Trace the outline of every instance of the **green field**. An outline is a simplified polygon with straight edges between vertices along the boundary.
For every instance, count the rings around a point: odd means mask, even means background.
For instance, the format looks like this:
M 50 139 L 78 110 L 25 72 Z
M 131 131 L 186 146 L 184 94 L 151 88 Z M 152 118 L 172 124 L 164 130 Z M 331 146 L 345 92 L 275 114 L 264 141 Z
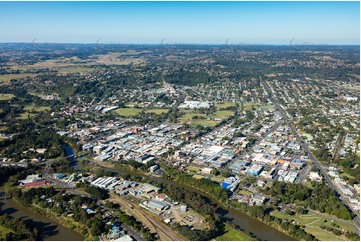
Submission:
M 0 239 L 5 239 L 6 234 L 10 232 L 15 232 L 11 229 L 7 228 L 0 225 Z
M 201 120 L 193 120 L 189 123 L 193 126 L 198 126 L 198 125 L 206 127 L 212 127 L 218 124 L 219 122 L 220 121 L 208 120 L 203 120 L 199 119 Z
M 209 180 L 214 181 L 218 183 L 221 183 L 225 178 L 222 176 L 214 176 Z
M 188 166 L 187 169 L 187 171 L 192 172 L 196 172 L 196 173 L 200 171 L 201 169 L 201 168 L 193 166 Z
M 164 114 L 162 113 L 166 113 L 170 110 L 168 109 L 149 109 L 144 111 L 146 112 L 144 113 L 155 113 L 157 115 Z
M 31 119 L 32 118 L 36 116 L 37 116 L 37 114 L 31 113 L 25 112 L 27 113 L 21 113 L 19 117 L 17 117 L 17 119 L 24 120 L 28 119 L 28 117 L 29 115 Z
M 346 229 L 353 232 L 355 231 L 354 225 L 353 227 L 350 222 L 346 221 L 330 215 L 324 214 L 319 214 L 312 211 L 309 211 L 307 215 L 289 215 L 280 211 L 272 211 L 270 215 L 283 219 L 288 219 L 289 221 L 293 220 L 300 223 L 300 224 L 305 226 L 305 230 L 311 234 L 312 234 L 319 240 L 328 240 L 326 241 L 335 240 L 344 240 L 342 237 L 334 235 L 332 232 L 320 228 L 321 225 L 332 227 L 336 229 Z M 338 226 L 333 226 L 331 220 L 335 220 L 332 222 Z M 327 220 L 327 222 L 323 221 Z
M 228 118 L 230 116 L 234 114 L 234 112 L 229 110 L 224 110 L 220 111 L 216 111 L 215 114 L 216 117 L 223 120 Z
M 138 115 L 142 110 L 143 109 L 133 108 L 121 108 L 114 110 L 115 113 L 121 116 L 128 117 L 130 117 Z
M 235 103 L 223 103 L 219 104 L 215 104 L 215 107 L 218 109 L 224 108 L 233 107 L 237 104 Z
M 251 196 L 253 195 L 253 193 L 249 191 L 241 189 L 238 193 L 242 195 L 246 195 Z
M 200 175 L 193 175 L 193 178 L 198 179 L 206 178 L 204 176 Z
M 247 241 L 254 240 L 254 239 L 250 237 L 244 232 L 233 228 L 227 224 L 225 227 L 226 232 L 222 235 L 215 238 L 216 241 Z
M 49 111 L 51 108 L 48 106 L 37 106 L 33 104 L 32 105 L 28 105 L 24 106 L 23 110 L 25 111 L 34 112 L 38 112 Z
M 9 81 L 13 79 L 16 79 L 28 77 L 32 77 L 37 75 L 39 74 L 34 74 L 28 73 L 30 74 L 10 74 L 0 75 L 0 82 L 5 82 Z
M 192 120 L 193 117 L 196 116 L 200 116 L 204 117 L 206 116 L 205 114 L 197 113 L 193 110 L 183 110 L 181 111 L 185 113 L 185 114 L 180 117 L 179 120 L 182 122 L 186 122 Z
M 0 96 L 0 101 L 7 100 L 9 100 L 15 97 L 15 95 L 11 94 L 7 94 L 1 93 Z

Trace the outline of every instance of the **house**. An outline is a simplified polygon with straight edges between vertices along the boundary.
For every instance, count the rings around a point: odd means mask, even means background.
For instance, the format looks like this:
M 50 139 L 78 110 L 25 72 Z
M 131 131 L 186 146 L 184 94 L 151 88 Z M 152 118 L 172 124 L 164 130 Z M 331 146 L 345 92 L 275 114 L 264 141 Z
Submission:
M 320 176 L 318 172 L 310 172 L 309 177 L 311 181 L 318 181 L 318 182 L 322 181 L 322 176 Z
M 258 206 L 261 206 L 265 201 L 266 199 L 267 198 L 262 195 L 259 195 L 257 194 L 255 195 L 251 198 L 251 203 L 253 203 Z

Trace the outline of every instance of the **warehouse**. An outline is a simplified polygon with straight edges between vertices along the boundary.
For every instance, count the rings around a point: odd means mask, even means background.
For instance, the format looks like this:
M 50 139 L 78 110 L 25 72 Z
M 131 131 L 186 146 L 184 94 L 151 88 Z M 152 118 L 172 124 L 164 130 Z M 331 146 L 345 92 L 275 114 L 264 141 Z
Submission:
M 169 205 L 166 204 L 162 202 L 154 200 L 152 200 L 148 202 L 147 206 L 152 209 L 159 211 L 165 210 L 169 208 Z

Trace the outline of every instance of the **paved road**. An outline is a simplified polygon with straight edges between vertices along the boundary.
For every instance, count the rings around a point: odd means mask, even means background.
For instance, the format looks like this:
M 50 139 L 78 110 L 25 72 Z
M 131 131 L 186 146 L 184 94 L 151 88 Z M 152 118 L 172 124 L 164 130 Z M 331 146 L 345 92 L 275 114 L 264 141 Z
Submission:
M 319 169 L 322 175 L 325 179 L 327 184 L 338 194 L 341 198 L 342 203 L 352 211 L 354 215 L 353 219 L 358 227 L 356 229 L 357 233 L 360 234 L 360 220 L 358 214 L 353 210 L 348 201 L 337 186 L 334 184 L 323 167 L 320 162 L 316 160 L 311 152 L 301 139 L 298 133 L 298 132 L 285 114 L 281 107 L 279 105 L 275 100 L 267 82 L 264 82 L 266 91 L 268 92 L 269 98 L 276 108 L 281 114 L 285 121 L 291 129 L 295 135 L 296 138 L 301 145 L 302 149 L 307 152 L 308 155 L 313 164 Z M 261 81 L 262 83 L 262 78 Z

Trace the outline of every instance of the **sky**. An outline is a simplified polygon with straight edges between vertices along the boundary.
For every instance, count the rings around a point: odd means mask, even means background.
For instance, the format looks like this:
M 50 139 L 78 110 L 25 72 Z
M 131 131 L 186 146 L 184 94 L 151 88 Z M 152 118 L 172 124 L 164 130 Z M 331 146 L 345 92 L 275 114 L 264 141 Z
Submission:
M 76 43 L 96 43 L 100 44 L 117 43 L 140 44 L 266 44 L 323 44 L 327 45 L 336 44 L 360 44 L 360 2 L 0 2 L 0 42 Z

